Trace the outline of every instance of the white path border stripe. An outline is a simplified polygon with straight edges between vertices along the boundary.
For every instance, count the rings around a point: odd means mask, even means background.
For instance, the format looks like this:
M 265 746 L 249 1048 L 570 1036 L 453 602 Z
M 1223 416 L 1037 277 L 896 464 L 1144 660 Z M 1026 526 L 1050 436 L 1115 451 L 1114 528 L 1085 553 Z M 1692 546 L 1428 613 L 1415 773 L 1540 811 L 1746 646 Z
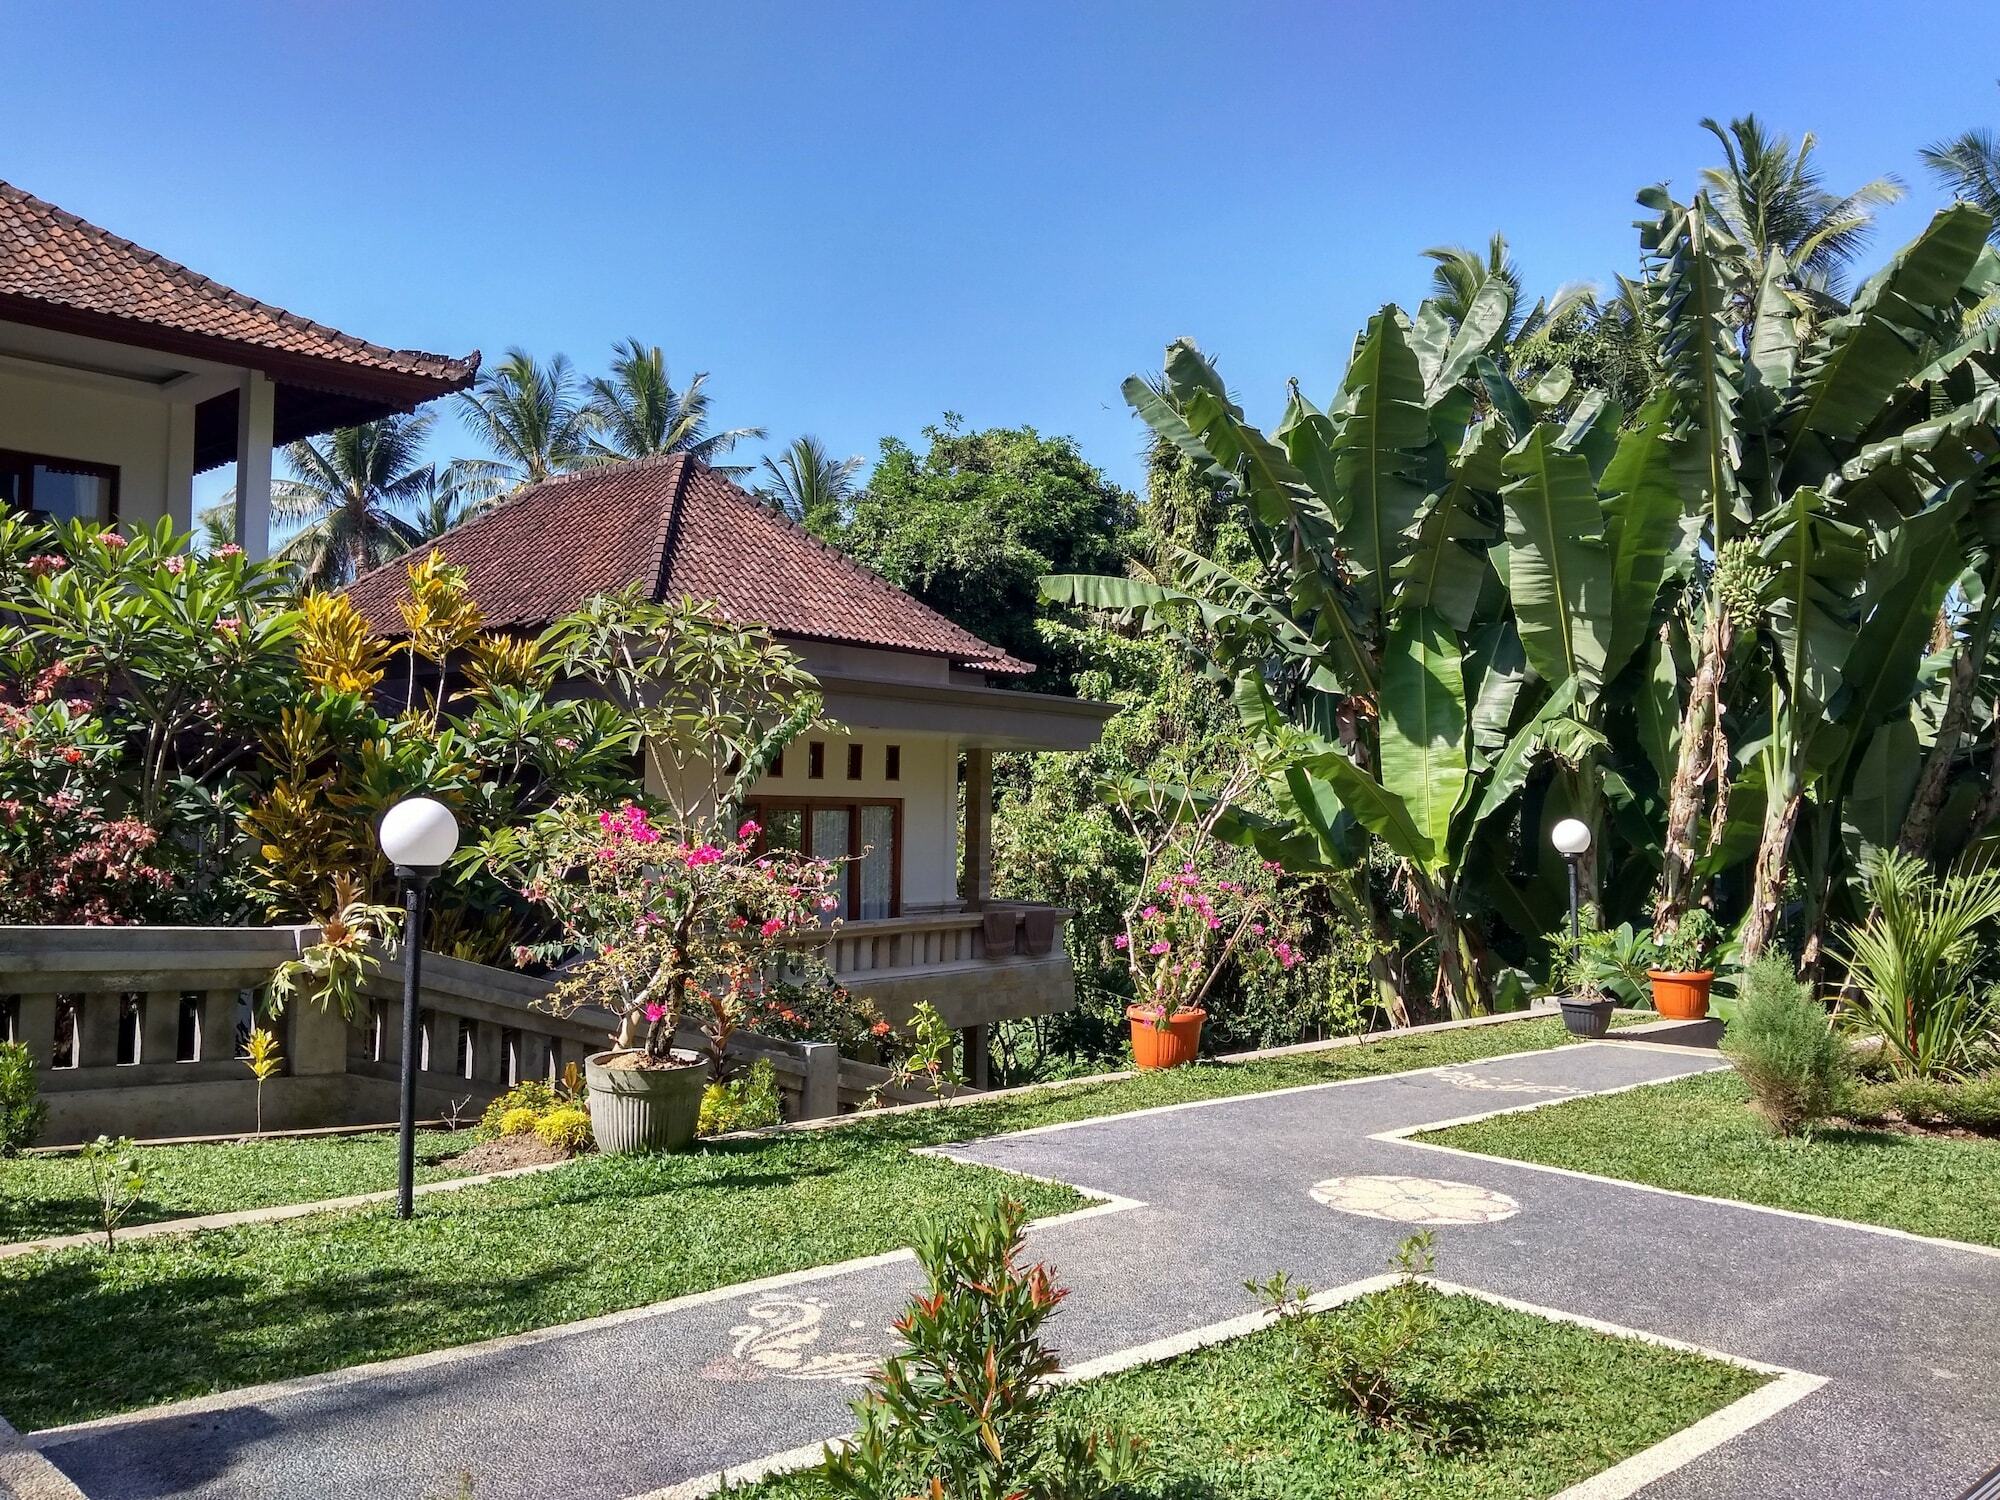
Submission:
M 1551 1500 L 1625 1500 L 1655 1480 L 1710 1451 L 1827 1384 L 1826 1378 L 1756 1361 L 1692 1343 L 1428 1277 L 1420 1278 L 1446 1295 L 1460 1295 L 1590 1331 L 1690 1353 L 1773 1377 L 1771 1382 L 1602 1472 L 1561 1492 Z M 1060 1371 L 1051 1383 L 1068 1386 L 1168 1360 L 1260 1331 L 1277 1321 L 1277 1313 L 1261 1309 L 1099 1357 Z M 847 1433 L 683 1480 L 628 1500 L 703 1500 L 730 1485 L 742 1485 L 817 1465 L 829 1446 L 841 1446 L 853 1436 Z M 1305 1305 L 1312 1312 L 1324 1311 L 1393 1286 L 1403 1278 L 1387 1272 L 1314 1294 Z
M 1902 1240 L 1910 1243 L 1999 1260 L 2000 1247 L 1921 1234 L 1892 1226 L 1838 1218 L 1744 1200 L 1688 1192 L 1642 1182 L 1458 1147 L 1414 1138 L 1419 1135 L 1493 1118 L 1678 1081 L 1668 1078 L 1575 1096 L 1549 1099 L 1432 1124 L 1404 1127 L 1370 1136 L 1369 1140 L 1406 1146 L 1471 1161 L 1506 1166 L 1673 1198 Z
M 914 1259 L 914 1250 L 904 1247 L 869 1256 L 757 1278 L 586 1319 L 416 1354 L 363 1364 L 147 1407 L 23 1435 L 25 1441 L 37 1448 L 57 1447 L 74 1435 L 107 1431 L 262 1402 L 467 1360 L 505 1349 L 522 1348 L 699 1307 L 787 1288 Z M 1136 1200 L 1092 1193 L 1112 1200 L 1029 1222 L 1025 1231 L 1031 1233 L 1145 1205 Z

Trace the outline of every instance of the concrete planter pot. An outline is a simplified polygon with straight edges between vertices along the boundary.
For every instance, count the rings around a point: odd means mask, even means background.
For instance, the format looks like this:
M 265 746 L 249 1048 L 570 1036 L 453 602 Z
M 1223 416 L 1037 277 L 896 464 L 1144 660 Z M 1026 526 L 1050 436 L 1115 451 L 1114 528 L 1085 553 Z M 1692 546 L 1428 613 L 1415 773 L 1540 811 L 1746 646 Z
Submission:
M 606 1065 L 621 1053 L 609 1050 L 586 1058 L 587 1102 L 598 1150 L 608 1154 L 686 1150 L 693 1142 L 708 1073 L 707 1064 L 698 1062 L 664 1068 L 613 1067 Z
M 1570 1033 L 1579 1037 L 1594 1039 L 1604 1037 L 1608 1032 L 1615 1005 L 1611 999 L 1588 1001 L 1566 998 L 1559 1001 L 1564 1023 Z

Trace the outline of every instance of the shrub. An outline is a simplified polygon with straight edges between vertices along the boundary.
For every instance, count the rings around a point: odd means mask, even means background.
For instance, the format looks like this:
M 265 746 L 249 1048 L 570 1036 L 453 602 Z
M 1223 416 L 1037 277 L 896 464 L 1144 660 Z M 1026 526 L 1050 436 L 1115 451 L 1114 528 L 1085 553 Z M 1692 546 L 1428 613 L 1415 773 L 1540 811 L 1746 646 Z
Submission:
M 1292 1355 L 1301 1386 L 1322 1396 L 1369 1428 L 1400 1433 L 1420 1447 L 1438 1450 L 1462 1445 L 1476 1435 L 1492 1352 L 1457 1344 L 1440 1337 L 1445 1297 L 1421 1278 L 1430 1274 L 1434 1263 L 1433 1238 L 1427 1230 L 1404 1241 L 1392 1263 L 1404 1274 L 1394 1286 L 1326 1313 L 1311 1310 L 1311 1292 L 1281 1272 L 1263 1283 L 1245 1283 L 1263 1299 L 1295 1337 Z
M 1862 895 L 1871 913 L 1863 923 L 1847 925 L 1838 936 L 1848 960 L 1853 995 L 1840 1012 L 1851 1029 L 1881 1039 L 1883 1060 L 1898 1076 L 1930 1078 L 1962 1074 L 1987 1058 L 1996 1008 L 1993 998 L 1973 989 L 1986 931 L 2000 916 L 2000 867 L 1988 866 L 1957 870 L 1940 879 L 1925 862 L 1892 849 L 1865 864 Z
M 781 1118 L 780 1097 L 774 1068 L 769 1061 L 758 1060 L 747 1075 L 721 1083 L 712 1083 L 704 1090 L 697 1127 L 698 1135 L 711 1136 L 738 1130 L 758 1129 L 778 1124 Z
M 1983 1133 L 2000 1132 L 2000 1074 L 1988 1074 L 1957 1082 L 1909 1077 L 1855 1087 L 1842 1112 L 1859 1124 L 1878 1124 L 1898 1119 L 1919 1126 L 1951 1125 Z
M 148 1177 L 132 1139 L 126 1138 L 112 1139 L 102 1135 L 82 1148 L 81 1157 L 89 1171 L 96 1199 L 107 1250 L 116 1250 L 115 1233 L 117 1227 L 139 1200 L 147 1185 Z
M 503 1137 L 523 1135 L 533 1133 L 542 1116 L 534 1108 L 518 1106 L 507 1110 L 500 1116 L 497 1125 L 497 1133 Z
M 541 1080 L 531 1079 L 519 1083 L 492 1101 L 483 1112 L 479 1128 L 483 1133 L 505 1135 L 522 1133 L 531 1128 L 537 1118 L 565 1102 L 554 1087 Z M 510 1127 L 507 1123 L 508 1117 L 521 1112 L 527 1113 L 527 1122 Z
M 545 1144 L 572 1154 L 577 1154 L 590 1148 L 593 1142 L 590 1119 L 587 1109 L 579 1104 L 564 1104 L 542 1115 L 533 1126 L 535 1136 Z
M 39 1097 L 34 1064 L 30 1050 L 24 1043 L 0 1042 L 0 1157 L 14 1156 L 34 1143 L 46 1118 L 47 1106 Z
M 1834 1032 L 1825 1008 L 1813 997 L 1811 987 L 1797 980 L 1789 958 L 1769 953 L 1750 965 L 1742 980 L 1737 1017 L 1728 1029 L 1722 1046 L 1751 1091 L 1754 1107 L 1778 1133 L 1788 1135 L 1809 1127 L 1836 1111 L 1851 1083 L 1854 1065 L 1844 1041 Z
M 1019 1265 L 1024 1208 L 1010 1200 L 987 1206 L 962 1225 L 928 1232 L 917 1250 L 928 1290 L 914 1299 L 895 1325 L 903 1345 L 855 1408 L 860 1425 L 849 1449 L 828 1451 L 821 1473 L 834 1493 L 852 1500 L 921 1495 L 976 1500 L 1021 1496 L 1092 1500 L 1137 1475 L 1141 1460 L 1136 1443 L 1121 1432 L 1046 1431 L 1049 1380 L 1060 1364 L 1041 1332 L 1063 1298 L 1045 1264 Z

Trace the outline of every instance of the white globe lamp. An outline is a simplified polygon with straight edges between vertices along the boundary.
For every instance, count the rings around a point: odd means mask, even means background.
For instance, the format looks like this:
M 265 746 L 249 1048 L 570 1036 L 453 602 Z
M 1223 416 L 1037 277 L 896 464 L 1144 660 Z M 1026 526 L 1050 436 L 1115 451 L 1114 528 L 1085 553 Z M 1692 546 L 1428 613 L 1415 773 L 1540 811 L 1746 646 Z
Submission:
M 1571 930 L 1573 940 L 1580 936 L 1579 878 L 1579 861 L 1592 845 L 1592 835 L 1589 826 L 1580 819 L 1566 818 L 1558 822 L 1551 832 L 1551 841 L 1568 865 Z
M 416 1081 L 419 1041 L 420 964 L 428 884 L 457 848 L 460 833 L 455 817 L 443 803 L 428 797 L 411 797 L 391 806 L 378 825 L 378 843 L 403 884 L 405 904 L 404 969 L 400 1086 L 398 1218 L 409 1219 L 413 1214 Z

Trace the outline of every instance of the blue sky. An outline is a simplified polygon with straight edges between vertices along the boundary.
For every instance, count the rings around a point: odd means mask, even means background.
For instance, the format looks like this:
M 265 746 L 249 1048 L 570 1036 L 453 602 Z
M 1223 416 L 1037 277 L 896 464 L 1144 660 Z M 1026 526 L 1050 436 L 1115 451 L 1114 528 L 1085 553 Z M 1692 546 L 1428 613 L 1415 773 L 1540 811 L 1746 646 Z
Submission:
M 1167 339 L 1188 333 L 1214 354 L 1255 418 L 1274 419 L 1290 374 L 1324 399 L 1355 327 L 1384 300 L 1419 300 L 1422 247 L 1507 232 L 1534 291 L 1635 267 L 1633 190 L 1656 180 L 1686 188 L 1716 153 L 1696 120 L 1754 110 L 1785 131 L 1817 130 L 1830 185 L 1895 171 L 1913 193 L 1886 217 L 1878 251 L 1910 237 L 1940 200 L 1914 158 L 1918 145 L 1974 124 L 2000 125 L 1991 5 L 1934 3 L 1917 14 L 1894 4 L 1054 4 L 373 4 L 361 0 L 48 6 L 0 0 L 0 35 L 35 68 L 12 75 L 0 136 L 0 176 L 251 293 L 378 341 L 453 353 L 520 346 L 601 367 L 613 341 L 633 333 L 665 347 L 677 379 L 707 369 L 721 423 L 818 434 L 836 451 L 872 454 L 885 433 L 911 437 L 948 407 L 977 425 L 1026 423 L 1076 437 L 1088 457 L 1136 485 L 1142 434 L 1117 395 L 1125 374 L 1155 367 Z M 439 456 L 472 449 L 447 414 Z

